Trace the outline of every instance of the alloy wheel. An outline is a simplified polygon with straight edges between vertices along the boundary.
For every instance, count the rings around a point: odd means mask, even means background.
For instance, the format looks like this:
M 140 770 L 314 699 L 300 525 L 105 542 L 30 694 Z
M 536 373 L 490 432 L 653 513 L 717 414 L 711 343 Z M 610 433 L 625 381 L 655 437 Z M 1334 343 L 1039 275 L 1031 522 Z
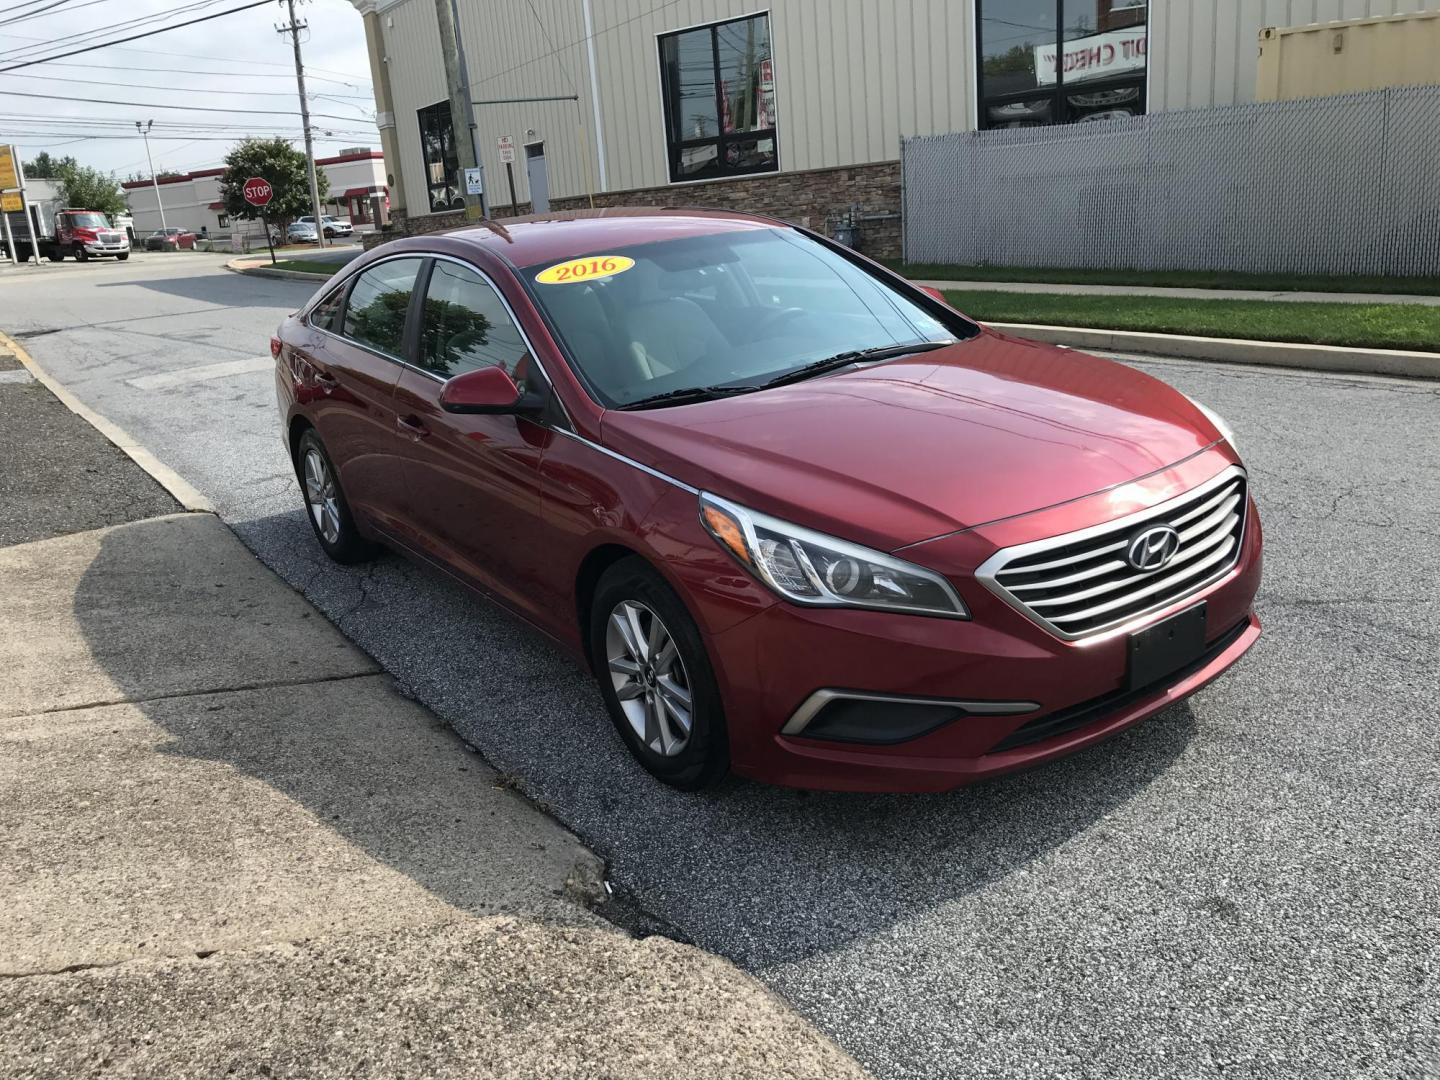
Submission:
M 692 728 L 692 705 L 691 684 L 674 638 L 655 611 L 637 601 L 626 600 L 618 604 L 610 614 L 605 631 L 608 668 L 620 706 L 635 733 L 648 748 L 666 758 L 681 753 L 690 740 Z
M 304 458 L 304 482 L 308 505 L 317 529 L 324 540 L 331 544 L 337 543 L 340 537 L 341 523 L 337 488 L 325 458 L 313 447 L 306 451 Z

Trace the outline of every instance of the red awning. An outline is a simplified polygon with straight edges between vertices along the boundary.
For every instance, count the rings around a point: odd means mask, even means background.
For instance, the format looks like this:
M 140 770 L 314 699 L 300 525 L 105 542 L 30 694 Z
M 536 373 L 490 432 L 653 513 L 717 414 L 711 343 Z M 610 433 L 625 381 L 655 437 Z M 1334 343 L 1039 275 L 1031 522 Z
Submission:
M 372 186 L 368 187 L 359 187 L 348 189 L 338 197 L 342 199 L 349 199 L 355 197 L 367 197 L 373 194 L 384 194 L 384 188 L 377 186 Z
M 208 204 L 208 208 L 212 210 L 224 210 L 226 205 L 222 200 Z

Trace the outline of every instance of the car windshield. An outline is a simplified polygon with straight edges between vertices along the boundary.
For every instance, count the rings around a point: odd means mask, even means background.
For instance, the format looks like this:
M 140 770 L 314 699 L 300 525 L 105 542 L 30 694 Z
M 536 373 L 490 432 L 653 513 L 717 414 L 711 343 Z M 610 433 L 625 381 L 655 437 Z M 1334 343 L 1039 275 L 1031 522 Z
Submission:
M 99 213 L 81 213 L 69 215 L 73 227 L 98 228 L 110 228 L 109 223 L 105 216 Z
M 757 387 L 812 365 L 853 352 L 950 341 L 974 335 L 976 327 L 957 316 L 947 325 L 894 287 L 821 244 L 789 229 L 761 229 L 673 239 L 524 268 L 540 307 L 564 343 L 587 384 L 605 406 L 619 407 L 669 394 L 681 405 L 688 390 Z

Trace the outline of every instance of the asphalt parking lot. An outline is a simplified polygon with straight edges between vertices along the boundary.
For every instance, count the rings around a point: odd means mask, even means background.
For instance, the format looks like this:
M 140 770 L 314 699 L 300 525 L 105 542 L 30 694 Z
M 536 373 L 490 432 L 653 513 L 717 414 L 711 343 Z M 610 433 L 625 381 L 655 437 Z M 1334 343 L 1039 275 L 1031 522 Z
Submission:
M 1140 365 L 1219 410 L 1237 429 L 1267 532 L 1266 580 L 1258 603 L 1266 632 L 1246 661 L 1218 684 L 1126 735 L 1064 762 L 969 790 L 932 797 L 807 794 L 734 781 L 707 795 L 682 795 L 656 785 L 633 764 L 609 726 L 593 683 L 517 622 L 395 556 L 354 571 L 324 562 L 309 533 L 278 433 L 266 345 L 273 326 L 308 295 L 307 284 L 239 277 L 198 256 L 180 274 L 159 261 L 11 276 L 1 283 L 5 329 L 87 404 L 119 423 L 210 498 L 247 545 L 330 616 L 351 639 L 609 861 L 611 880 L 670 933 L 736 960 L 775 988 L 880 1077 L 1416 1077 L 1440 1075 L 1440 458 L 1440 385 L 1152 361 Z

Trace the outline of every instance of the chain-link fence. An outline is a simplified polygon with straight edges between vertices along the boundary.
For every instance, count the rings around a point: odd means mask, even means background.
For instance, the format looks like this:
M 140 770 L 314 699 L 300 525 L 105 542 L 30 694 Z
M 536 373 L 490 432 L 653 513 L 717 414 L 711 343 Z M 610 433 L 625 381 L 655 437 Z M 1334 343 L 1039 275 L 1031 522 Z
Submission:
M 902 148 L 905 257 L 910 261 L 1027 266 L 1158 269 L 1204 269 L 1327 274 L 1440 275 L 1440 85 L 1332 97 L 1160 114 L 1075 125 L 958 133 L 905 139 Z

